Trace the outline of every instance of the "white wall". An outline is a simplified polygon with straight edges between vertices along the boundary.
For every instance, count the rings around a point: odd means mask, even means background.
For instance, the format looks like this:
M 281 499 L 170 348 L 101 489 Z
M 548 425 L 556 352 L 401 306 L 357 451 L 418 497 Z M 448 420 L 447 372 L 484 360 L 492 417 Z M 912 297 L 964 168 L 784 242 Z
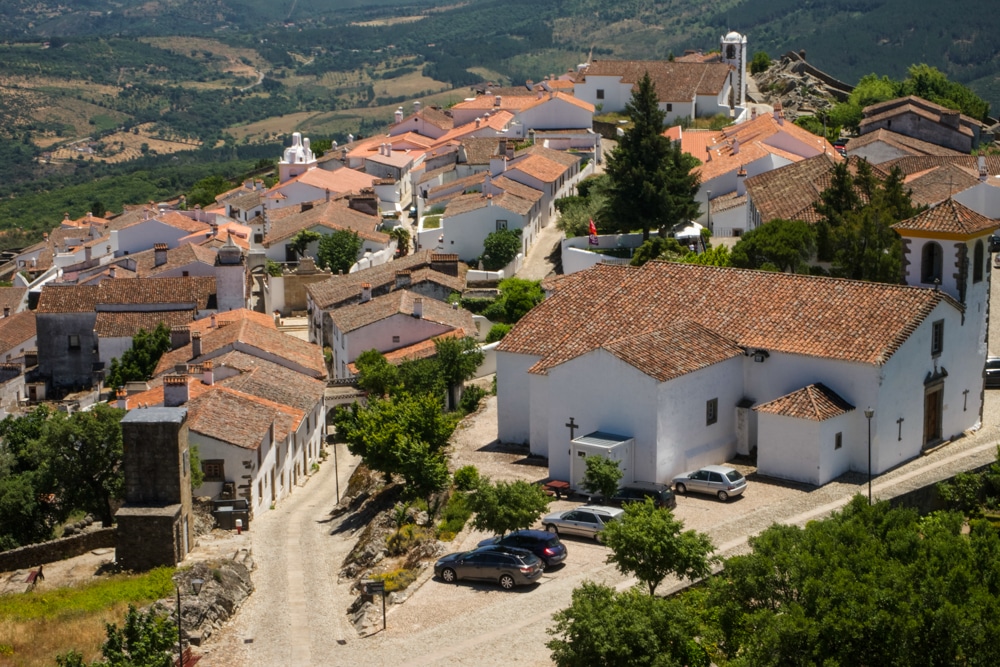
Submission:
M 1000 176 L 990 176 L 990 183 L 980 183 L 955 195 L 954 200 L 975 211 L 992 219 L 1000 218 L 1000 180 Z
M 820 442 L 820 422 L 806 419 L 798 419 L 786 416 L 765 413 L 759 415 L 758 428 L 759 441 L 764 444 L 758 448 L 757 467 L 758 472 L 763 475 L 817 485 L 821 484 L 821 476 L 819 450 L 825 445 Z
M 526 371 L 540 359 L 534 356 L 497 351 L 497 372 L 498 439 L 503 443 L 522 444 L 529 442 L 530 417 L 530 406 L 532 402 L 529 385 L 529 375 Z M 536 451 L 533 443 L 532 452 Z
M 589 248 L 608 249 L 620 247 L 629 248 L 636 248 L 642 245 L 642 234 L 634 234 L 604 235 L 598 236 L 598 246 L 590 246 L 588 236 L 564 238 L 561 242 L 561 259 L 565 276 L 591 267 L 602 262 L 615 264 L 620 263 L 626 264 L 630 261 L 626 258 L 619 262 L 617 258 L 599 253 L 590 252 Z
M 471 262 L 483 254 L 483 243 L 486 237 L 497 230 L 497 220 L 506 220 L 506 229 L 522 229 L 525 235 L 530 222 L 527 217 L 496 205 L 488 205 L 477 209 L 456 215 L 442 217 L 441 221 L 444 238 L 443 252 L 457 254 L 462 261 Z
M 585 81 L 574 85 L 574 96 L 592 104 L 596 107 L 600 106 L 602 112 L 622 111 L 631 99 L 632 93 L 632 83 L 621 83 L 621 76 L 601 76 L 587 75 Z M 599 99 L 597 93 L 599 89 L 604 91 L 603 99 Z
M 383 353 L 418 343 L 451 330 L 450 326 L 403 314 L 397 314 L 341 335 L 339 331 L 334 332 L 334 368 L 337 378 L 350 376 L 342 374 L 341 363 L 352 363 L 362 353 L 368 350 L 375 349 Z M 394 335 L 399 337 L 399 342 L 393 342 Z
M 540 130 L 592 128 L 593 122 L 593 113 L 586 109 L 559 98 L 554 98 L 517 114 L 518 118 L 527 130 L 535 129 Z
M 166 243 L 169 249 L 178 247 L 180 238 L 187 236 L 192 232 L 185 231 L 151 218 L 151 219 L 111 232 L 112 242 L 116 257 L 139 252 L 150 249 L 157 243 Z M 205 231 L 209 231 L 210 227 L 206 224 Z

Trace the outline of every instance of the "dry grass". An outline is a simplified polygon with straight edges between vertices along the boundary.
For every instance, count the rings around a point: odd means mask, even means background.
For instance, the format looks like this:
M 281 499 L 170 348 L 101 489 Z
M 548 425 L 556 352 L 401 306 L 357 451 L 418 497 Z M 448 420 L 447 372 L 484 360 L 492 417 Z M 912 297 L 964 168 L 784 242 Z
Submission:
M 142 145 L 146 144 L 149 151 L 161 154 L 169 154 L 186 150 L 192 150 L 201 145 L 199 141 L 178 137 L 160 139 L 150 134 L 153 124 L 145 124 L 137 127 L 138 133 L 126 132 L 118 132 L 102 137 L 98 143 L 103 148 L 93 147 L 99 152 L 93 153 L 83 152 L 77 149 L 96 142 L 89 142 L 64 146 L 52 151 L 52 160 L 56 162 L 75 159 L 81 155 L 88 161 L 92 156 L 95 161 L 117 163 L 137 158 L 142 155 Z
M 258 53 L 251 49 L 234 47 L 212 39 L 193 37 L 152 37 L 139 40 L 157 47 L 177 54 L 192 58 L 209 65 L 215 70 L 238 76 L 256 78 L 255 68 L 260 68 L 264 64 Z M 213 56 L 224 60 L 216 61 L 203 57 L 206 52 Z M 247 59 L 252 65 L 248 66 L 242 60 Z
M 78 614 L 67 617 L 21 621 L 6 619 L 0 620 L 0 667 L 54 667 L 56 656 L 74 650 L 81 652 L 87 663 L 100 656 L 100 648 L 106 638 L 105 623 L 122 624 L 128 605 L 123 601 L 108 609 L 96 613 Z M 5 646 L 11 649 L 8 656 Z
M 415 16 L 404 16 L 360 22 L 354 22 L 350 25 L 365 27 L 372 27 L 389 26 L 399 24 L 412 23 L 424 19 L 426 16 L 419 15 Z

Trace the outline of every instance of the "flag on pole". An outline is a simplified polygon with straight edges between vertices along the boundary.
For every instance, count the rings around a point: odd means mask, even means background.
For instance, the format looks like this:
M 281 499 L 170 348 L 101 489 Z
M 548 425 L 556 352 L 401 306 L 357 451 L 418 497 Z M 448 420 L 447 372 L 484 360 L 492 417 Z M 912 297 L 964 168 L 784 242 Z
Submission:
M 598 236 L 596 226 L 592 218 L 591 218 L 589 222 L 589 245 L 595 246 L 599 245 Z

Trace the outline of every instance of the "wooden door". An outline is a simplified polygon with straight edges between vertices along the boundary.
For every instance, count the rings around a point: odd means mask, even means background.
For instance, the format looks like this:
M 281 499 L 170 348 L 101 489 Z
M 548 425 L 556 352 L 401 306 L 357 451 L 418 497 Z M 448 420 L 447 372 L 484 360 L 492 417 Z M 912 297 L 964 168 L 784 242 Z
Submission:
M 924 419 L 924 433 L 923 446 L 926 447 L 934 444 L 941 440 L 941 403 L 943 388 L 939 387 L 933 390 L 929 391 L 925 394 Z

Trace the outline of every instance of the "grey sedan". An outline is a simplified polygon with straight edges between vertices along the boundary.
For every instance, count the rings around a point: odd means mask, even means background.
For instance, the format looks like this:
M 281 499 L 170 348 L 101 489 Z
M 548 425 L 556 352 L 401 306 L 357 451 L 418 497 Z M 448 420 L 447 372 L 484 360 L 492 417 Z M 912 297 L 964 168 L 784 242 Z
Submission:
M 683 494 L 688 491 L 716 495 L 720 500 L 725 501 L 731 497 L 740 495 L 745 491 L 747 484 L 746 478 L 738 471 L 729 466 L 709 465 L 695 471 L 687 472 L 673 479 L 674 488 L 678 494 Z
M 446 582 L 452 583 L 460 579 L 495 581 L 505 590 L 509 590 L 518 585 L 527 585 L 535 582 L 542 576 L 543 570 L 542 562 L 537 556 L 526 550 L 493 546 L 486 546 L 469 551 L 450 554 L 439 559 L 434 565 L 434 574 Z
M 593 505 L 587 505 L 571 510 L 552 513 L 542 518 L 542 524 L 546 530 L 557 534 L 578 535 L 600 540 L 600 533 L 606 524 L 620 518 L 624 513 L 622 509 L 613 507 Z

